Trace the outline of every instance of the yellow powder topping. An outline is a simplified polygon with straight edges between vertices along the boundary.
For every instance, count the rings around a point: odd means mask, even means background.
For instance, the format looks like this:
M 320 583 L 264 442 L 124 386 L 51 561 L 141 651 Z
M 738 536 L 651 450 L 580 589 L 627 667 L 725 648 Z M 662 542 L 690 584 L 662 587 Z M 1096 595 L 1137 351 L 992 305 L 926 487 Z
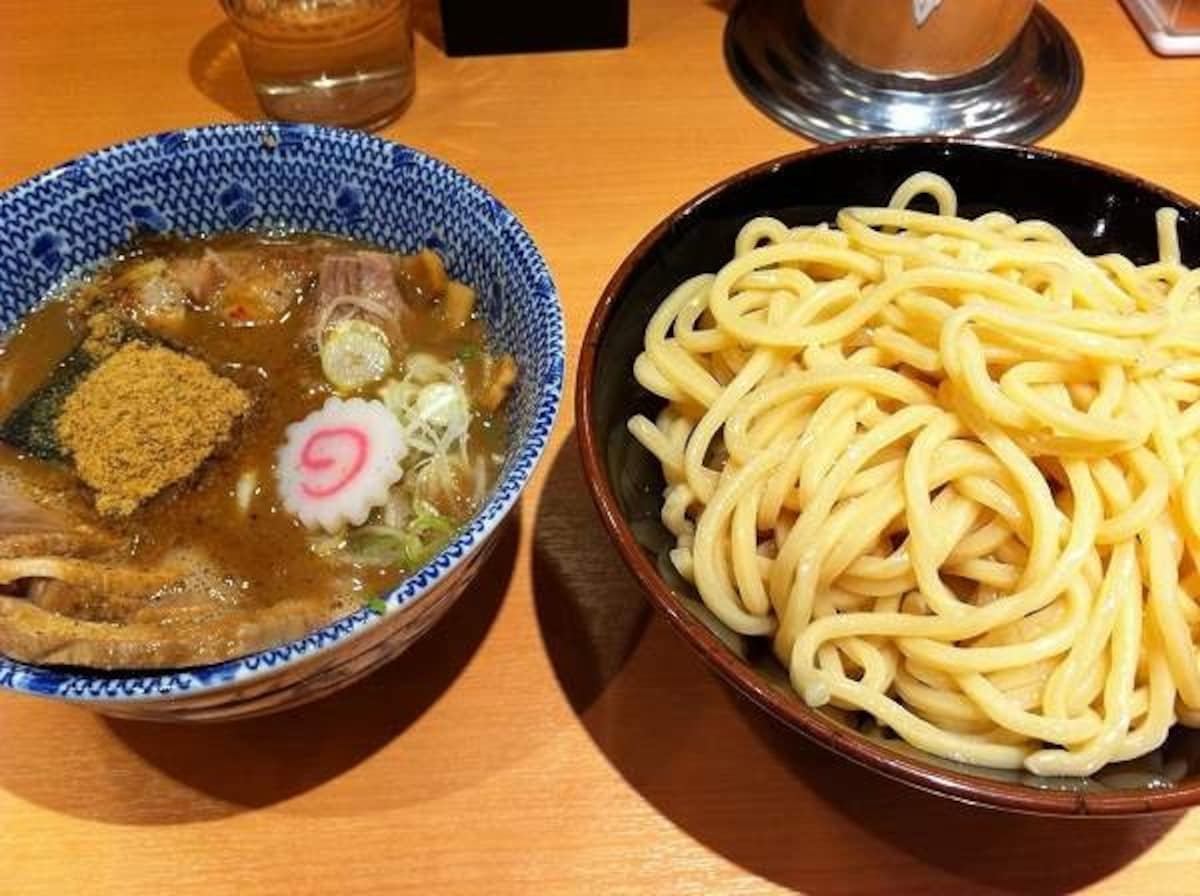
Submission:
M 230 436 L 235 421 L 249 409 L 250 399 L 236 384 L 213 373 L 203 362 L 166 348 L 133 342 L 121 347 L 87 376 L 65 402 L 56 426 L 61 444 L 71 453 L 80 478 L 96 491 L 96 510 L 107 515 L 128 515 L 140 504 L 170 485 L 187 478 Z
M 126 336 L 128 326 L 116 315 L 110 312 L 97 312 L 87 319 L 87 335 L 81 346 L 84 351 L 94 359 L 100 360 L 111 356 L 128 340 Z

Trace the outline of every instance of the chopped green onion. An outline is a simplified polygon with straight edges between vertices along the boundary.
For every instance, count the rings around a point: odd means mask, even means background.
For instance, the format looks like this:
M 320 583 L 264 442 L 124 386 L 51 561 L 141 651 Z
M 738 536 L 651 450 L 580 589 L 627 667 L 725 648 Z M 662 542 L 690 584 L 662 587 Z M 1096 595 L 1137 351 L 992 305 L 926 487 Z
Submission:
M 384 566 L 395 565 L 404 562 L 403 531 L 382 526 L 368 526 L 351 532 L 346 539 L 346 549 L 355 560 L 361 563 Z
M 367 601 L 364 606 L 374 614 L 382 616 L 386 611 L 386 603 L 381 597 L 374 597 Z
M 417 517 L 412 520 L 408 527 L 414 534 L 421 534 L 426 533 L 447 535 L 453 533 L 454 527 L 449 520 L 439 514 L 426 514 Z
M 457 359 L 461 361 L 470 361 L 480 356 L 481 352 L 479 346 L 468 343 L 459 348 L 456 354 Z
M 356 561 L 365 564 L 385 566 L 402 566 L 410 570 L 423 564 L 442 547 L 455 530 L 456 525 L 425 502 L 418 502 L 415 508 L 417 514 L 403 529 L 380 525 L 369 525 L 350 532 L 346 539 L 347 550 Z
M 408 535 L 404 541 L 404 556 L 405 564 L 411 569 L 419 566 L 423 564 L 427 556 L 427 552 L 426 547 L 420 539 L 412 535 Z
M 383 378 L 391 370 L 393 363 L 388 337 L 380 327 L 362 320 L 348 319 L 334 324 L 321 334 L 320 359 L 325 378 L 341 393 L 352 393 Z

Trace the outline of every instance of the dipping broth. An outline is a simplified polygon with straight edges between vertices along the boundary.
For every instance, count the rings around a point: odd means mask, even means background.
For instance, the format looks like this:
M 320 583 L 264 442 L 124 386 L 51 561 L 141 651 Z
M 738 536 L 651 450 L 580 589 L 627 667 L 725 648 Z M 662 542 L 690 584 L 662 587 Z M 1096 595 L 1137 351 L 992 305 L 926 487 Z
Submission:
M 0 512 L 0 651 L 22 661 L 120 668 L 178 666 L 218 661 L 291 640 L 363 604 L 433 554 L 479 506 L 492 482 L 506 446 L 503 403 L 517 372 L 511 357 L 490 353 L 469 286 L 450 279 L 435 252 L 405 256 L 315 234 L 276 239 L 238 233 L 201 240 L 157 239 L 137 244 L 102 270 L 29 315 L 0 348 L 0 499 L 9 510 Z

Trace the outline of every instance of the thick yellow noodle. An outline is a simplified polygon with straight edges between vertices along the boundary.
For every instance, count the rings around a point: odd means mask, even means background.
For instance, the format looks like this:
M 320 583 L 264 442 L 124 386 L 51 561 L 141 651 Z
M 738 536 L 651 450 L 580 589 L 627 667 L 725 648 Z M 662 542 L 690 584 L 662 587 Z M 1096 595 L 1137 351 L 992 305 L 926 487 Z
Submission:
M 844 208 L 832 224 L 792 227 L 770 217 L 748 221 L 736 239 L 733 257 L 714 274 L 688 279 L 664 300 L 648 326 L 634 372 L 640 384 L 668 402 L 655 421 L 635 416 L 629 430 L 661 463 L 667 484 L 662 517 L 677 542 L 670 559 L 717 617 L 738 633 L 770 637 L 797 690 L 809 704 L 865 711 L 916 747 L 965 763 L 1075 777 L 1154 750 L 1176 722 L 1200 725 L 1200 272 L 1182 265 L 1174 209 L 1157 214 L 1160 260 L 1140 267 L 1121 255 L 1086 256 L 1053 225 L 992 212 L 973 219 L 959 217 L 953 187 L 937 174 L 918 173 L 901 185 L 886 208 Z M 937 215 L 908 208 L 922 194 L 935 200 Z

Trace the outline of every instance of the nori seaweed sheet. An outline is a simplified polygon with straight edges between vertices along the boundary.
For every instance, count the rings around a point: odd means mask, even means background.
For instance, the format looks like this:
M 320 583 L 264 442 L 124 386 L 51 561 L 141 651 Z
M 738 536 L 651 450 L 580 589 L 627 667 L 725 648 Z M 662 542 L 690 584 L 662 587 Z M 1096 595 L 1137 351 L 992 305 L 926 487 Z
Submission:
M 56 425 L 66 399 L 80 383 L 101 361 L 85 351 L 81 344 L 64 357 L 46 382 L 39 387 L 0 424 L 0 440 L 24 454 L 50 461 L 66 461 L 70 458 L 59 443 Z M 131 321 L 119 320 L 120 328 L 116 344 L 123 345 L 131 341 L 172 346 Z
M 61 361 L 48 380 L 0 424 L 0 440 L 22 452 L 46 460 L 65 460 L 65 455 L 58 441 L 56 423 L 66 399 L 81 381 L 96 365 L 95 359 L 81 348 L 76 348 Z

